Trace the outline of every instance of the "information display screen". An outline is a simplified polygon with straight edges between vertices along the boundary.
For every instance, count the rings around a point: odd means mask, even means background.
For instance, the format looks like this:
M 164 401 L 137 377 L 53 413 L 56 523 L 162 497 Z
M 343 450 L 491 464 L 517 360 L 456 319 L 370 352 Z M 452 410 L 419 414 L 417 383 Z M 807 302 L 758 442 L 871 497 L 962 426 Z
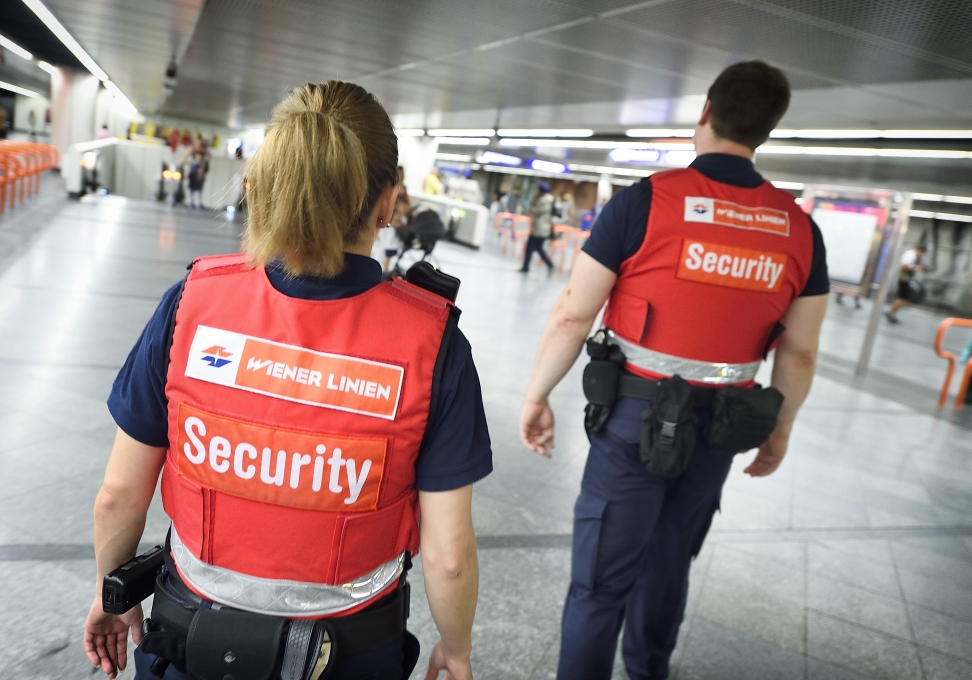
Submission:
M 812 217 L 821 230 L 827 253 L 827 262 L 830 279 L 855 285 L 861 285 L 867 268 L 872 249 L 876 241 L 874 233 L 883 228 L 887 219 L 888 211 L 876 205 L 822 200 L 817 200 L 813 206 Z

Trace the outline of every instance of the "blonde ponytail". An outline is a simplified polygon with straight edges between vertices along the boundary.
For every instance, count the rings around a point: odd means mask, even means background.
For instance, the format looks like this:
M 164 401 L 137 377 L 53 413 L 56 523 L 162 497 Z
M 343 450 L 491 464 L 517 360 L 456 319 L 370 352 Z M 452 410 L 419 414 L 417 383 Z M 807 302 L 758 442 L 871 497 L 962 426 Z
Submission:
M 248 217 L 245 239 L 246 251 L 254 265 L 279 260 L 291 275 L 336 276 L 343 269 L 344 247 L 358 241 L 382 190 L 397 179 L 397 139 L 387 115 L 377 100 L 358 85 L 332 81 L 319 85 L 309 84 L 297 89 L 275 108 L 263 144 L 246 166 Z

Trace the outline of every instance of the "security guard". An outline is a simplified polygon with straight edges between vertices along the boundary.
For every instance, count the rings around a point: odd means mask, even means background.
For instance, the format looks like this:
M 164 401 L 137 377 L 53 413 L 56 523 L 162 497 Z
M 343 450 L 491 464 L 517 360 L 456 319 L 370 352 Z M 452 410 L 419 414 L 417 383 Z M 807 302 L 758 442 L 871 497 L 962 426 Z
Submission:
M 246 168 L 249 208 L 244 254 L 198 258 L 184 282 L 168 290 L 115 382 L 108 404 L 119 430 L 95 509 L 95 543 L 99 580 L 134 555 L 160 472 L 163 504 L 172 524 L 166 547 L 166 568 L 156 583 L 152 617 L 143 623 L 140 605 L 120 617 L 103 613 L 100 590 L 86 621 L 84 641 L 88 659 L 112 677 L 125 666 L 128 630 L 140 647 L 135 651 L 136 677 L 312 680 L 368 677 L 395 680 L 409 676 L 418 656 L 418 641 L 404 629 L 408 610 L 407 569 L 421 542 L 427 598 L 442 639 L 431 652 L 429 678 L 444 669 L 455 679 L 471 680 L 470 635 L 477 598 L 478 571 L 471 517 L 471 484 L 492 471 L 491 453 L 479 382 L 468 342 L 456 327 L 458 311 L 449 299 L 400 280 L 382 283 L 381 265 L 368 257 L 378 230 L 388 224 L 397 194 L 397 140 L 389 118 L 375 98 L 357 85 L 333 81 L 299 88 L 275 109 L 264 144 Z
M 571 579 L 563 616 L 558 679 L 596 680 L 610 677 L 620 628 L 624 625 L 623 655 L 629 677 L 640 680 L 665 678 L 684 611 L 690 561 L 698 553 L 720 500 L 721 490 L 736 452 L 759 446 L 759 453 L 745 471 L 754 476 L 770 475 L 782 462 L 797 411 L 809 391 L 829 285 L 821 234 L 788 194 L 773 187 L 755 171 L 751 159 L 785 112 L 791 95 L 785 74 L 760 61 L 730 65 L 713 83 L 695 132 L 696 159 L 688 168 L 657 173 L 617 194 L 605 207 L 543 332 L 521 419 L 521 437 L 529 449 L 551 456 L 554 420 L 547 397 L 573 364 L 605 300 L 604 328 L 587 342 L 592 361 L 585 369 L 586 421 L 591 446 L 575 511 Z M 761 360 L 776 347 L 771 389 L 758 389 L 753 381 Z

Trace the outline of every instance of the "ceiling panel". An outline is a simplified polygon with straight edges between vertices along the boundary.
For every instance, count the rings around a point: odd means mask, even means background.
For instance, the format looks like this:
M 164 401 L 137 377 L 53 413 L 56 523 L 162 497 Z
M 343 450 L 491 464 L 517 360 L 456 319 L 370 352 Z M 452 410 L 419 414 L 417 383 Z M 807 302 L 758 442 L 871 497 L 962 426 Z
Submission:
M 751 55 L 804 71 L 808 71 L 833 79 L 834 83 L 872 83 L 964 77 L 972 74 L 972 64 L 953 59 L 945 59 L 930 53 L 918 53 L 913 49 L 883 38 L 873 39 L 859 31 L 842 31 L 837 23 L 814 20 L 796 12 L 781 12 L 767 3 L 717 0 L 681 0 L 652 6 L 624 15 L 624 21 L 659 33 L 677 35 L 692 42 L 740 54 Z
M 168 115 L 234 125 L 261 124 L 290 89 L 303 83 L 337 78 L 357 81 L 375 92 L 392 114 L 433 125 L 435 120 L 492 117 L 537 120 L 613 129 L 633 120 L 678 121 L 696 114 L 699 98 L 722 68 L 741 59 L 760 58 L 785 68 L 795 91 L 821 93 L 792 117 L 809 126 L 864 123 L 880 125 L 882 120 L 926 120 L 948 126 L 947 106 L 908 90 L 909 84 L 963 82 L 972 78 L 972 2 L 961 0 L 616 0 L 355 0 L 51 0 L 52 9 L 141 109 L 150 113 L 162 99 L 162 76 L 170 55 L 181 56 L 177 88 L 161 109 Z M 840 105 L 842 96 L 868 106 Z M 952 121 L 965 120 L 965 113 L 953 109 Z
M 50 10 L 135 105 L 142 112 L 155 112 L 163 102 L 163 87 L 166 66 L 173 57 L 179 58 L 187 45 L 204 0 L 44 0 Z

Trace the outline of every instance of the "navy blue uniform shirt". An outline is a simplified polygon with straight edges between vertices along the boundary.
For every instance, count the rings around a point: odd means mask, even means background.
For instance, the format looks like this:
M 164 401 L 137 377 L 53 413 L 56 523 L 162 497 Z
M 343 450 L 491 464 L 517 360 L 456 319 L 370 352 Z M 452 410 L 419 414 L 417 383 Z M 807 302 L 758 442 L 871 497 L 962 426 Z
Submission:
M 425 436 L 417 463 L 417 488 L 423 491 L 445 491 L 460 488 L 483 478 L 492 471 L 492 456 L 479 379 L 468 341 L 457 328 L 446 353 L 442 370 L 439 397 L 434 419 Z M 179 293 L 180 283 L 169 289 L 143 331 L 115 380 L 108 402 L 108 408 L 118 426 L 133 439 L 150 446 L 168 446 L 168 405 L 165 395 L 166 341 Z M 305 277 L 295 278 L 286 276 L 278 267 L 267 267 L 268 278 L 275 289 L 290 297 L 314 300 L 340 299 L 361 294 L 381 282 L 381 266 L 371 258 L 346 254 L 344 272 L 332 279 Z M 392 333 L 394 320 L 388 319 L 388 332 Z
M 648 177 L 620 191 L 605 205 L 582 250 L 610 270 L 618 273 L 622 262 L 635 254 L 645 239 L 650 208 L 652 187 Z M 744 188 L 757 188 L 765 180 L 754 168 L 752 161 L 739 156 L 717 153 L 699 155 L 689 166 L 713 181 Z M 829 293 L 829 278 L 826 263 L 826 255 L 822 235 L 817 225 L 811 220 L 813 251 L 810 274 L 801 296 L 823 295 Z

